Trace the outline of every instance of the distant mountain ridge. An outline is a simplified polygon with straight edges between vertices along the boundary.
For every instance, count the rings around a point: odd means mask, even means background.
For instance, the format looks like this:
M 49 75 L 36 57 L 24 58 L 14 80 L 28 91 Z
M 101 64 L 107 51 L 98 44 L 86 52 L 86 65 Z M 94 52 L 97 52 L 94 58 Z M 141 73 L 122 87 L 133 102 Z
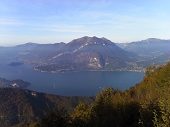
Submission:
M 141 67 L 146 68 L 148 66 L 153 65 L 157 65 L 164 64 L 169 61 L 170 61 L 170 40 L 165 40 L 154 38 L 147 38 L 149 39 L 134 42 L 128 43 L 117 43 L 118 46 L 123 49 L 129 52 L 134 52 L 132 53 L 136 54 L 142 58 L 142 59 L 136 62 L 137 65 Z
M 44 65 L 48 64 L 46 63 L 48 60 L 51 54 L 56 51 L 61 47 L 66 44 L 62 42 L 61 43 L 49 44 L 38 44 L 32 45 L 32 48 L 30 49 L 27 48 L 27 49 L 19 53 L 16 58 L 20 60 L 20 61 L 24 61 L 25 63 L 39 65 L 44 64 L 42 65 L 46 64 Z M 26 45 L 20 45 L 22 47 Z
M 50 56 L 46 65 L 35 67 L 36 70 L 52 72 L 60 72 L 81 71 L 102 70 L 115 70 L 122 67 L 125 67 L 127 62 L 130 62 L 137 58 L 136 57 L 136 56 L 128 52 L 123 50 L 116 45 L 112 42 L 111 41 L 104 38 L 90 37 L 85 36 L 81 38 L 75 39 L 72 41 L 64 45 L 54 52 L 51 52 Z
M 123 49 L 127 51 L 136 53 L 140 56 L 147 58 L 151 57 L 155 57 L 161 55 L 170 51 L 170 40 L 165 40 L 154 38 L 147 38 L 149 39 L 134 42 L 126 43 L 117 43 L 118 46 Z

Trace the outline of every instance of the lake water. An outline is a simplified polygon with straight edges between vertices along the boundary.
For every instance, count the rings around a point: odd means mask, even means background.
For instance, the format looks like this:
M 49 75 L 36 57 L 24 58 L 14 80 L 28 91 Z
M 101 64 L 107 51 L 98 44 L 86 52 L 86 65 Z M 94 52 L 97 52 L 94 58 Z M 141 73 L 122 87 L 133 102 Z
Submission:
M 52 94 L 68 96 L 90 96 L 94 95 L 98 92 L 101 91 L 102 88 L 111 86 L 116 89 L 118 88 L 119 89 L 124 90 L 129 88 L 140 82 L 143 78 L 144 77 L 144 73 L 134 72 L 81 72 L 61 73 L 54 73 L 56 74 L 48 73 L 43 73 L 32 69 L 32 66 L 26 65 L 14 66 L 16 67 L 7 66 L 10 62 L 14 62 L 8 60 L 0 59 L 0 77 L 3 78 L 10 80 L 19 79 L 21 79 L 30 83 L 32 85 L 26 88 L 32 90 L 39 92 L 42 92 Z

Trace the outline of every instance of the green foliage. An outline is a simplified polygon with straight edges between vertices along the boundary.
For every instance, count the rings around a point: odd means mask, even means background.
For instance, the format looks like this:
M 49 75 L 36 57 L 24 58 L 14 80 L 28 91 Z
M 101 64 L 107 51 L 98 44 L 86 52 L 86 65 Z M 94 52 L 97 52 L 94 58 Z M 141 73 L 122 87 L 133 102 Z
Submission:
M 73 109 L 81 102 L 83 102 L 88 105 L 92 103 L 93 102 L 93 98 L 83 97 L 67 97 L 63 96 L 51 95 L 35 92 L 29 90 L 17 89 L 13 89 L 1 88 L 0 91 L 0 127 L 10 127 L 15 125 L 17 127 L 26 127 L 26 125 L 28 126 L 32 123 L 37 121 L 39 118 L 40 112 L 45 110 L 47 107 L 46 103 L 47 104 L 52 108 L 54 108 L 56 106 L 60 107 L 65 107 L 69 112 L 69 113 L 73 112 Z
M 155 127 L 169 127 L 170 125 L 170 95 L 169 97 L 170 89 L 170 82 L 168 86 L 166 86 L 162 87 L 161 91 L 159 92 L 161 96 L 160 97 L 158 103 L 158 107 L 160 107 L 156 110 L 154 110 L 154 118 L 153 122 Z
M 155 127 L 170 127 L 170 105 L 169 100 L 160 100 L 159 103 L 159 107 L 160 109 L 156 111 L 155 109 L 154 111 L 154 118 L 153 122 Z
M 59 108 L 52 110 L 49 106 L 48 108 L 40 118 L 40 122 L 39 123 L 41 127 L 66 127 L 69 123 L 69 116 L 66 111 L 67 110 L 62 109 L 64 108 Z
M 104 89 L 96 96 L 96 100 L 93 105 L 92 108 L 92 114 L 91 118 L 93 118 L 91 122 L 92 124 L 96 124 L 92 126 L 101 127 L 106 126 L 111 127 L 109 126 L 120 127 L 133 127 L 137 126 L 138 122 L 139 110 L 139 104 L 136 102 L 131 101 L 133 100 L 127 100 L 128 96 L 127 98 L 126 94 L 118 90 L 114 90 L 113 88 L 107 88 L 109 89 Z
M 30 123 L 29 127 L 40 127 L 40 124 L 37 122 L 35 122 L 31 124 Z
M 72 120 L 71 126 L 76 127 L 74 126 L 79 127 L 87 127 L 89 122 L 90 117 L 90 113 L 89 110 L 90 112 L 89 106 L 83 103 L 80 103 L 74 110 L 73 114 L 71 116 L 71 122 Z

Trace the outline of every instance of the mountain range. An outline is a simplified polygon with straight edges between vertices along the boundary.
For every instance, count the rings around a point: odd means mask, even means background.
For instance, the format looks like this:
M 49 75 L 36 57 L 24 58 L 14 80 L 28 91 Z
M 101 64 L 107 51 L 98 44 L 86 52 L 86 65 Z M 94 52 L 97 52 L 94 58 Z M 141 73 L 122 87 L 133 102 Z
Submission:
M 61 72 L 82 71 L 91 71 L 102 70 L 107 71 L 114 70 L 126 67 L 129 62 L 132 62 L 137 59 L 137 56 L 132 53 L 123 50 L 116 45 L 116 44 L 105 38 L 89 37 L 86 36 L 81 38 L 75 39 L 68 43 L 67 44 L 62 42 L 63 43 L 49 44 L 39 44 L 39 45 L 32 43 L 28 43 L 23 45 L 19 45 L 14 48 L 21 48 L 26 46 L 30 48 L 26 50 L 19 53 L 16 57 L 16 58 L 25 63 L 32 64 L 36 66 L 34 69 L 37 70 L 51 72 Z
M 118 43 L 117 45 L 121 48 L 129 52 L 132 52 L 143 58 L 138 61 L 135 63 L 139 66 L 145 68 L 148 66 L 153 65 L 157 65 L 164 64 L 170 60 L 170 40 L 165 40 L 154 38 L 147 38 L 149 39 L 134 42 L 126 43 Z
M 123 49 L 130 52 L 133 52 L 142 57 L 146 58 L 157 57 L 159 56 L 167 53 L 170 52 L 170 40 L 165 40 L 154 38 L 147 38 L 149 39 L 134 42 L 126 43 L 117 43 L 118 46 Z
M 170 40 L 163 40 L 154 38 L 150 38 L 145 40 L 135 42 L 127 43 L 115 43 L 105 38 L 99 38 L 94 36 L 92 37 L 85 36 L 80 38 L 75 39 L 68 43 L 60 42 L 62 43 L 49 44 L 45 44 L 27 43 L 22 45 L 18 45 L 14 47 L 1 47 L 0 54 L 0 58 L 6 57 L 9 58 L 13 58 L 22 62 L 26 64 L 32 64 L 35 70 L 38 70 L 44 72 L 55 72 L 90 71 L 130 71 L 128 70 L 135 71 L 143 71 L 145 67 L 154 64 L 162 64 L 166 63 L 169 59 Z

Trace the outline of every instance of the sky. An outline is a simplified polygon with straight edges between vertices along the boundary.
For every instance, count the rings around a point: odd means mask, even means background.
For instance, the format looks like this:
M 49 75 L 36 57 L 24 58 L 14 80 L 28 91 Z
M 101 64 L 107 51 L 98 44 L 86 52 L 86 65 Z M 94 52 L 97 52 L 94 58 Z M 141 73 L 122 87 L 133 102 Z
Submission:
M 42 44 L 47 43 L 54 43 L 63 42 L 67 43 L 74 39 L 79 38 L 85 36 L 89 36 L 104 37 L 116 43 L 125 42 L 137 41 L 146 39 L 151 38 L 170 39 L 170 0 L 0 0 L 0 46 L 12 46 L 29 42 L 40 43 Z

